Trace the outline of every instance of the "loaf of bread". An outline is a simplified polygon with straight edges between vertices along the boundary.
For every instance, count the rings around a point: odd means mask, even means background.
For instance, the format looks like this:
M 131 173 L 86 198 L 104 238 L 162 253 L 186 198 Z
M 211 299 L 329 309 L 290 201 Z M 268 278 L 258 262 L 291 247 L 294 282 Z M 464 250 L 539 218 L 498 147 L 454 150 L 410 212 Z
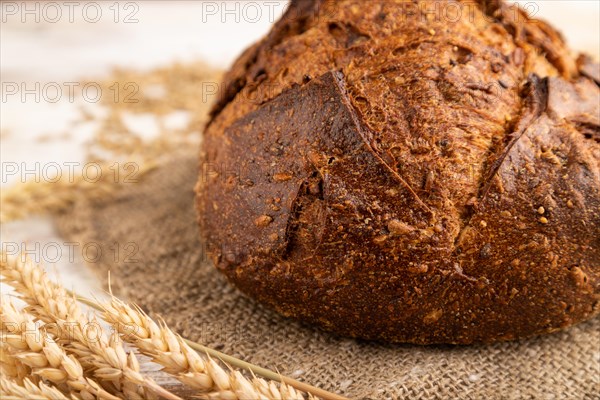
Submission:
M 203 240 L 217 267 L 242 291 L 282 313 L 342 335 L 395 342 L 464 344 L 515 339 L 551 332 L 598 315 L 600 308 L 600 73 L 589 57 L 573 55 L 556 29 L 501 1 L 309 0 L 292 2 L 284 16 L 264 39 L 244 52 L 227 74 L 203 140 L 197 196 L 197 207 Z

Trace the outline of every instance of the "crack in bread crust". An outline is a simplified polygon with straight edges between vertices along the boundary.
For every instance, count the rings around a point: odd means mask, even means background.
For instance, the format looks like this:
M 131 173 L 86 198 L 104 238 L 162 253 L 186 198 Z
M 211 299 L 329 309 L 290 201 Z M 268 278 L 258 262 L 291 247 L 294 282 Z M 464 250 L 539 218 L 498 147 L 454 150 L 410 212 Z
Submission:
M 522 113 L 516 125 L 516 129 L 508 135 L 509 141 L 505 146 L 491 165 L 490 171 L 480 185 L 481 190 L 478 202 L 483 201 L 488 194 L 493 180 L 502 165 L 506 160 L 508 154 L 516 143 L 523 135 L 531 125 L 535 123 L 540 116 L 546 111 L 548 94 L 547 79 L 541 79 L 535 75 L 531 75 L 528 80 L 525 86 L 525 98 L 521 109 Z M 481 176 L 486 176 L 486 173 Z

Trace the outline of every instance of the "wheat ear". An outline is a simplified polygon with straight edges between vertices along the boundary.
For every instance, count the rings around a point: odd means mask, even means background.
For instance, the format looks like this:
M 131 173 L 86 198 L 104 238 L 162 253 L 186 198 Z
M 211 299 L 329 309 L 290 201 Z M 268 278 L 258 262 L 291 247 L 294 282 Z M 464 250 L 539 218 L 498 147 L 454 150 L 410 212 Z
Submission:
M 114 327 L 124 340 L 136 346 L 142 353 L 152 357 L 155 362 L 163 366 L 165 372 L 173 375 L 183 383 L 202 391 L 213 391 L 209 398 L 241 399 L 268 398 L 266 399 L 295 400 L 304 399 L 305 395 L 285 384 L 277 385 L 256 377 L 251 381 L 238 372 L 227 366 L 228 370 L 224 369 L 210 357 L 204 358 L 189 346 L 181 337 L 177 335 L 163 322 L 157 323 L 138 307 L 129 305 L 112 295 L 111 301 L 103 305 L 103 318 Z
M 2 251 L 0 258 L 0 270 L 5 282 L 13 286 L 29 306 L 27 310 L 46 323 L 56 325 L 58 338 L 69 342 L 68 351 L 76 354 L 82 365 L 85 373 L 93 373 L 103 384 L 104 389 L 118 397 L 132 400 L 148 398 L 157 395 L 174 400 L 180 400 L 180 398 L 161 387 L 150 378 L 143 376 L 140 371 L 139 363 L 133 352 L 127 353 L 117 335 L 110 336 L 112 340 L 107 341 L 99 324 L 90 320 L 82 313 L 76 300 L 69 296 L 64 288 L 49 279 L 43 269 L 28 258 L 18 257 L 9 257 Z M 100 335 L 91 341 L 86 331 L 89 327 L 95 327 Z
M 0 340 L 0 368 L 1 376 L 8 378 L 22 386 L 27 377 L 30 381 L 37 384 L 39 377 L 31 375 L 31 368 L 25 364 L 16 356 L 14 348 L 4 339 L 5 335 L 9 333 L 13 333 L 25 322 L 21 315 L 5 295 L 0 298 L 0 319 L 2 340 Z
M 31 316 L 18 310 L 8 297 L 4 297 L 0 306 L 0 319 L 5 329 L 2 336 L 2 341 L 11 351 L 11 355 L 20 362 L 30 368 L 30 374 L 41 378 L 52 383 L 59 389 L 66 393 L 76 392 L 78 398 L 87 399 L 119 400 L 120 399 L 103 390 L 97 382 L 84 376 L 83 369 L 78 360 L 73 355 L 69 355 L 48 334 L 38 327 Z
M 221 377 L 221 381 L 217 386 L 217 390 L 202 396 L 208 400 L 236 400 L 257 399 L 280 400 L 312 400 L 316 398 L 310 394 L 305 394 L 284 383 L 277 384 L 254 376 L 251 381 L 240 372 L 231 370 L 228 374 L 216 363 L 210 359 L 209 366 L 211 373 Z
M 28 379 L 24 380 L 23 385 L 20 385 L 4 377 L 0 377 L 0 397 L 4 400 L 25 400 L 72 400 L 72 398 L 67 397 L 58 390 L 43 383 L 36 384 Z

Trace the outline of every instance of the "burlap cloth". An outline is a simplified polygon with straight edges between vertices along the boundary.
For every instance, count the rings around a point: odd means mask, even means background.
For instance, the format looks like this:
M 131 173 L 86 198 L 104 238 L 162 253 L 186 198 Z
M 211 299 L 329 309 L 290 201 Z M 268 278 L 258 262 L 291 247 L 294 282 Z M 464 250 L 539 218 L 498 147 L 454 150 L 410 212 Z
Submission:
M 193 189 L 197 171 L 196 149 L 189 149 L 174 155 L 139 183 L 128 185 L 106 200 L 80 199 L 72 210 L 58 218 L 57 224 L 63 237 L 85 244 L 95 242 L 105 249 L 118 247 L 121 251 L 104 251 L 100 260 L 89 265 L 105 280 L 110 269 L 113 292 L 139 304 L 148 311 L 159 314 L 183 336 L 230 354 L 334 392 L 358 399 L 600 399 L 600 317 L 555 334 L 523 341 L 466 347 L 440 346 L 387 345 L 337 337 L 283 317 L 247 298 L 229 284 L 221 274 L 213 268 L 199 240 L 193 203 Z

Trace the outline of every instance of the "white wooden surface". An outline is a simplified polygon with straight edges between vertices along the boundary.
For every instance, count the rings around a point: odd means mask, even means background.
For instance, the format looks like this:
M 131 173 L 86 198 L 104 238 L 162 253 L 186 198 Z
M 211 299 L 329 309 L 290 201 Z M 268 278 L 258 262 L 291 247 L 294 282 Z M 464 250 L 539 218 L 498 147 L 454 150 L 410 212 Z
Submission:
M 76 2 L 71 16 L 67 7 L 61 7 L 62 16 L 58 22 L 51 22 L 56 16 L 52 9 L 42 10 L 43 2 L 28 2 L 31 15 L 9 8 L 11 4 L 21 7 L 23 2 L 2 2 L 2 21 L 0 28 L 0 75 L 3 86 L 9 83 L 42 84 L 53 82 L 62 85 L 85 78 L 105 76 L 114 65 L 147 69 L 177 61 L 202 59 L 224 68 L 247 46 L 268 31 L 270 25 L 285 7 L 285 1 L 231 1 L 227 2 L 173 1 L 142 1 L 118 3 L 116 16 L 114 2 L 95 2 L 103 10 L 99 22 L 90 22 L 95 16 L 91 5 L 83 12 L 86 2 Z M 19 176 L 6 176 L 5 169 L 12 162 L 30 169 L 51 162 L 81 162 L 81 144 L 90 137 L 93 126 L 82 124 L 67 137 L 61 137 L 77 116 L 77 105 L 69 102 L 66 95 L 57 103 L 36 100 L 30 95 L 23 102 L 20 96 L 8 96 L 4 92 L 0 109 L 0 157 L 2 165 L 2 187 L 15 181 Z M 38 217 L 3 225 L 0 230 L 2 246 L 24 246 L 35 251 L 58 272 L 61 282 L 83 294 L 98 293 L 99 289 L 94 279 L 80 262 L 71 262 L 69 252 L 62 239 L 56 236 L 48 218 Z M 600 52 L 600 1 L 547 0 L 543 1 L 520 1 L 538 17 L 545 18 L 562 30 L 573 48 L 598 56 Z M 36 137 L 55 134 L 59 139 L 38 143 Z M 0 291 L 7 292 L 7 287 L 0 287 Z M 62 249 L 56 253 L 57 245 Z
M 67 163 L 83 163 L 82 144 L 90 138 L 94 130 L 93 123 L 78 125 L 74 132 L 71 123 L 78 119 L 80 102 L 70 102 L 68 82 L 105 77 L 115 65 L 145 70 L 179 61 L 203 60 L 224 67 L 231 63 L 239 52 L 267 32 L 271 23 L 285 9 L 285 2 L 277 2 L 267 9 L 261 9 L 262 17 L 258 19 L 251 9 L 241 3 L 227 6 L 233 13 L 224 15 L 221 2 L 167 1 L 119 2 L 117 9 L 112 2 L 94 2 L 84 10 L 87 2 L 76 2 L 75 8 L 60 7 L 63 16 L 54 23 L 57 15 L 54 10 L 43 8 L 43 2 L 30 2 L 27 6 L 32 13 L 25 13 L 20 2 L 7 2 L 0 4 L 2 11 L 0 30 L 0 76 L 2 83 L 2 102 L 0 106 L 0 160 L 2 164 L 2 188 L 20 179 L 29 171 L 42 169 L 50 163 L 57 162 L 64 172 L 68 170 Z M 15 247 L 29 251 L 56 272 L 61 282 L 83 294 L 100 293 L 95 277 L 82 265 L 80 253 L 72 257 L 70 246 L 54 232 L 49 218 L 35 217 L 26 220 L 5 224 L 0 227 L 0 240 L 4 249 L 12 251 Z M 64 92 L 58 103 L 47 102 L 46 97 L 53 98 L 54 93 L 36 99 L 34 94 L 26 94 L 23 102 L 21 84 L 29 90 L 39 83 L 41 88 L 47 84 L 58 84 Z M 20 86 L 19 93 L 12 95 L 6 91 L 14 82 Z M 102 16 L 96 23 L 95 9 L 100 6 Z M 57 139 L 40 142 L 38 138 L 48 136 Z M 18 171 L 15 175 L 7 172 L 16 164 Z M 0 292 L 9 293 L 10 289 L 0 284 Z M 8 3 L 17 4 L 16 15 L 14 10 Z

